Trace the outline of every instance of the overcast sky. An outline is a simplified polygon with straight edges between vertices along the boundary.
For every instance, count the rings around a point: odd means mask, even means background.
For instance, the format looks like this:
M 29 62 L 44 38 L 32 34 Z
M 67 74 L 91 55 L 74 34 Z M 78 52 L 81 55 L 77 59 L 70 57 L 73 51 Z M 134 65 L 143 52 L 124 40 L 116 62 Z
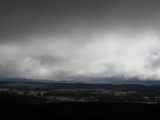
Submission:
M 0 77 L 21 78 L 62 80 L 90 78 L 100 78 L 117 77 L 130 78 L 137 77 L 141 79 L 151 79 L 160 80 L 160 0 L 1 0 L 0 3 Z

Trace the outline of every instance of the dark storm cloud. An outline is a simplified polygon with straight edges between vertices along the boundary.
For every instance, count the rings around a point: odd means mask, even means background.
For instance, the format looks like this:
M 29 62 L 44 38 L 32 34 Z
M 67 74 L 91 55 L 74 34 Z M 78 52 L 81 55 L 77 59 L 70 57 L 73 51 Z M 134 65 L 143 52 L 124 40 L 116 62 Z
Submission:
M 133 28 L 135 24 L 137 27 L 142 25 L 142 27 L 146 25 L 152 25 L 156 27 L 159 19 L 159 0 L 148 1 L 150 0 L 120 0 L 122 1 L 114 0 L 99 0 L 101 1 L 93 0 L 84 1 L 76 0 L 70 0 L 66 1 L 62 0 L 53 0 L 55 1 L 49 0 L 21 0 L 9 1 L 1 1 L 0 8 L 0 25 L 1 41 L 10 39 L 19 40 L 32 36 L 49 35 L 66 34 L 70 31 L 74 31 L 76 29 L 81 29 L 85 30 L 89 29 L 89 31 L 96 29 L 105 29 L 104 27 L 112 28 L 112 27 L 132 26 Z
M 160 1 L 158 0 L 81 0 L 6 0 L 1 0 L 0 3 L 0 76 L 5 77 L 24 77 L 35 78 L 56 79 L 102 77 L 110 77 L 114 76 L 131 77 L 150 78 L 159 79 L 160 77 L 159 61 L 160 35 L 159 37 L 160 29 Z
M 61 58 L 56 57 L 51 55 L 49 55 L 43 54 L 45 55 L 34 56 L 33 59 L 38 60 L 42 66 L 50 66 L 56 64 L 63 62 L 64 62 L 66 61 Z M 53 63 L 54 63 L 55 64 L 53 64 Z

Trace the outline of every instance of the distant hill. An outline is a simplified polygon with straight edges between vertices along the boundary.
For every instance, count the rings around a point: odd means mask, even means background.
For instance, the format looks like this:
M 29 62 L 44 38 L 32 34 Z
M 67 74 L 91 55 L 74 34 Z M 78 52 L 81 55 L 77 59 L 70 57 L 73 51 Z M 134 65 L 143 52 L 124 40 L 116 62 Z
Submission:
M 160 80 L 150 80 L 152 79 L 143 80 L 136 78 L 127 79 L 121 78 L 95 78 L 91 79 L 91 78 L 79 80 L 50 80 L 40 79 L 42 80 L 38 79 L 33 79 L 17 78 L 0 78 L 0 82 L 8 82 L 12 83 L 10 82 L 20 83 L 18 82 L 23 83 L 75 83 L 90 84 L 134 84 L 149 85 L 160 85 Z

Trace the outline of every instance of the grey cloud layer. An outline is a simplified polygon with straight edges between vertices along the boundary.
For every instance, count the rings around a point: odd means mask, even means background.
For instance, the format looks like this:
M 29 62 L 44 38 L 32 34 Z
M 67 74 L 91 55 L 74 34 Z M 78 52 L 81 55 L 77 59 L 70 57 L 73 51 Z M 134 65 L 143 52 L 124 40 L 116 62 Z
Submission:
M 159 28 L 159 23 L 160 17 L 159 15 L 160 5 L 158 0 L 120 0 L 122 1 L 114 0 L 94 0 L 90 1 L 90 0 L 85 1 L 79 0 L 67 0 L 69 1 L 61 0 L 45 0 L 47 1 L 41 0 L 13 0 L 15 1 L 7 0 L 2 0 L 0 6 L 0 18 L 1 16 L 0 23 L 0 31 L 1 41 L 16 41 L 20 42 L 21 41 L 26 41 L 23 39 L 37 36 L 50 35 L 57 35 L 70 34 L 69 31 L 74 31 L 76 30 L 88 32 L 99 29 L 102 30 L 114 29 L 118 29 L 122 27 L 143 28 L 151 27 L 155 28 Z
M 47 0 L 31 0 L 11 1 L 2 1 L 0 5 L 0 77 L 18 77 L 27 78 L 50 79 L 60 79 L 87 78 L 123 77 L 129 78 L 134 77 L 138 77 L 144 79 L 149 78 L 160 79 L 160 35 L 159 22 L 160 18 L 159 14 L 160 8 L 158 0 L 149 1 L 149 0 L 104 0 L 86 1 L 74 0 L 53 0 L 55 1 Z
M 151 32 L 137 33 L 134 37 L 130 37 L 123 33 L 115 33 L 111 33 L 92 35 L 89 41 L 87 38 L 87 42 L 83 42 L 83 44 L 76 42 L 72 42 L 72 40 L 67 40 L 62 37 L 60 41 L 56 40 L 51 40 L 55 37 L 49 38 L 45 38 L 49 40 L 42 39 L 34 40 L 36 42 L 30 42 L 24 45 L 23 44 L 19 45 L 13 44 L 12 45 L 6 44 L 1 45 L 0 52 L 1 57 L 0 60 L 1 70 L 2 76 L 8 76 L 34 78 L 57 79 L 68 79 L 76 77 L 101 77 L 99 78 L 108 77 L 117 77 L 115 76 L 125 77 L 130 78 L 128 77 L 150 78 L 159 79 L 160 75 L 158 66 L 160 57 L 159 56 L 160 45 L 159 36 Z

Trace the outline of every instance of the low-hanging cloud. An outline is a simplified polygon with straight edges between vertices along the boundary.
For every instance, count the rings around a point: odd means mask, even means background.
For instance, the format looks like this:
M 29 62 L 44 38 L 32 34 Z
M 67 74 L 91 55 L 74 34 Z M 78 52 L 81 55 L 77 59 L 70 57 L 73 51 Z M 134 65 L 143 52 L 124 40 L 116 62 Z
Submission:
M 159 35 L 152 31 L 141 32 L 134 33 L 134 36 L 127 32 L 115 32 L 111 31 L 104 33 L 96 33 L 91 34 L 85 38 L 79 38 L 77 43 L 75 37 L 71 36 L 56 37 L 36 38 L 31 38 L 35 40 L 30 40 L 25 44 L 19 44 L 19 45 L 11 43 L 5 44 L 0 45 L 0 75 L 3 77 L 21 77 L 25 78 L 46 79 L 51 79 L 55 80 L 62 79 L 71 79 L 75 77 L 85 77 L 90 78 L 94 77 L 98 78 L 113 77 L 121 77 L 128 78 L 137 77 L 141 79 L 149 79 L 147 78 L 156 79 L 160 79 L 160 70 L 159 68 L 160 64 L 159 59 L 160 61 L 160 44 Z M 81 42 L 80 39 L 84 39 Z

